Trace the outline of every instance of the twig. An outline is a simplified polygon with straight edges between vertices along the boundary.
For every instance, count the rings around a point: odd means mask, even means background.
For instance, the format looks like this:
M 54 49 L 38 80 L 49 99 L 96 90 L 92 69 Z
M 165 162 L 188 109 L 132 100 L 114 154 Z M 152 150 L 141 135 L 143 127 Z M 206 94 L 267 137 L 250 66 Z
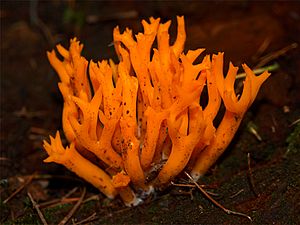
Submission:
M 108 15 L 98 15 L 100 14 L 94 15 L 88 15 L 86 18 L 86 22 L 89 24 L 94 24 L 99 22 L 103 22 L 111 20 L 124 19 L 130 19 L 135 18 L 138 16 L 138 12 L 134 10 L 129 10 L 131 11 L 120 12 L 112 13 Z
M 51 208 L 64 204 L 72 203 L 77 201 L 80 199 L 76 197 L 77 198 L 73 198 L 59 199 L 55 199 L 46 203 L 50 205 L 47 205 L 43 204 L 42 206 L 43 210 L 45 208 Z
M 171 183 L 173 186 L 182 187 L 186 187 L 195 188 L 196 186 L 192 184 L 184 184 L 174 183 L 172 180 Z M 218 197 L 219 195 L 219 194 L 208 191 L 205 191 L 208 193 L 213 196 Z M 204 188 L 207 186 L 205 185 L 199 185 L 203 188 Z
M 243 189 L 240 190 L 228 198 L 233 198 L 237 196 L 245 190 Z
M 30 0 L 29 13 L 30 18 L 30 22 L 41 30 L 42 34 L 43 34 L 50 45 L 53 46 L 55 43 L 55 41 L 48 26 L 39 18 L 38 13 L 38 0 Z
M 173 186 L 182 187 L 191 187 L 192 188 L 196 186 L 192 184 L 186 184 L 174 183 L 172 180 L 171 183 Z M 205 185 L 200 185 L 204 188 Z
M 298 45 L 297 43 L 293 43 L 277 51 L 273 52 L 272 52 L 269 54 L 261 58 L 260 62 L 253 68 L 259 68 L 265 65 L 271 61 L 277 58 L 282 55 L 283 55 L 287 52 L 298 47 Z
M 21 191 L 31 182 L 34 177 L 35 174 L 31 174 L 33 175 L 30 175 L 26 181 L 15 191 L 6 199 L 3 201 L 3 204 L 5 204 L 9 201 L 16 195 Z
M 179 195 L 189 195 L 192 202 L 194 198 L 193 193 L 194 188 L 190 188 L 192 189 L 189 189 L 189 191 L 178 190 Z
M 115 211 L 114 212 L 115 215 L 121 213 L 129 211 L 134 207 L 125 207 L 127 208 L 123 208 L 119 210 Z M 111 214 L 108 214 L 108 215 L 103 218 L 107 217 L 111 217 Z M 135 208 L 138 206 L 134 206 Z
M 63 225 L 67 223 L 74 214 L 76 211 L 80 206 L 84 199 L 86 192 L 86 188 L 84 187 L 83 191 L 79 200 L 78 201 L 70 211 L 63 219 L 59 224 L 59 225 Z
M 30 127 L 30 132 L 36 134 L 42 135 L 46 135 L 50 132 L 49 131 L 39 127 Z
M 226 213 L 229 215 L 231 214 L 234 215 L 245 217 L 251 221 L 252 223 L 252 218 L 249 216 L 243 213 L 238 212 L 230 210 L 226 208 L 219 203 L 210 196 L 197 182 L 193 179 L 189 173 L 185 172 L 186 175 L 196 186 L 205 196 L 207 198 L 215 205 L 221 209 Z
M 97 215 L 97 214 L 95 211 L 93 214 L 86 218 L 76 223 L 73 223 L 73 225 L 78 225 L 86 223 L 91 222 L 98 218 Z
M 13 210 L 10 210 L 11 217 L 11 221 L 14 221 L 15 219 L 15 214 Z M 13 225 L 14 225 L 14 224 L 13 223 Z
M 83 201 L 83 203 L 89 202 L 90 201 L 95 200 L 99 201 L 99 195 L 94 195 L 92 196 L 91 196 Z
M 12 160 L 6 157 L 0 157 L 0 161 L 10 161 Z
M 262 139 L 257 130 L 257 128 L 255 124 L 251 121 L 247 124 L 248 133 L 249 132 L 255 136 L 258 141 L 262 141 Z
M 256 191 L 255 192 L 255 187 L 253 178 L 251 166 L 251 162 L 250 153 L 247 154 L 248 164 L 248 170 L 249 176 L 250 186 L 252 190 L 256 197 L 258 197 L 258 195 Z
M 66 196 L 62 197 L 64 198 L 51 200 L 50 201 L 42 203 L 40 205 L 41 208 L 52 208 L 57 206 L 63 204 L 71 203 L 79 200 L 79 198 L 78 197 L 74 198 L 69 198 Z M 94 195 L 86 199 L 82 202 L 83 204 L 90 201 L 95 200 L 99 200 L 99 199 L 98 195 Z
M 31 175 L 21 176 L 21 178 L 26 179 L 28 180 L 22 185 L 6 199 L 3 202 L 3 204 L 5 204 L 9 201 L 16 195 L 21 191 L 34 179 L 34 180 L 49 179 L 59 178 L 62 179 L 67 179 L 82 182 L 82 180 L 75 178 L 64 176 L 57 175 L 41 174 L 33 174 Z M 0 180 L 1 183 L 3 180 L 7 180 L 12 178 L 13 177 L 5 179 Z M 18 177 L 17 175 L 16 177 Z
M 256 59 L 259 57 L 263 54 L 270 44 L 271 43 L 271 39 L 272 38 L 268 37 L 266 38 L 265 38 L 261 45 L 259 47 L 257 51 L 253 57 L 251 58 Z
M 300 122 L 300 118 L 292 122 L 289 126 L 290 127 L 291 127 L 295 125 Z
M 44 225 L 48 225 L 48 224 L 45 218 L 44 217 L 44 216 L 39 208 L 39 206 L 35 201 L 30 193 L 31 192 L 27 192 L 27 194 L 29 197 L 33 205 L 33 206 L 36 210 L 41 220 Z
M 69 197 L 78 190 L 78 187 L 73 188 L 71 191 L 69 191 L 64 197 L 63 195 L 62 200 L 67 199 Z
M 24 106 L 19 110 L 12 113 L 17 117 L 23 117 L 29 119 L 36 118 L 40 118 L 46 115 L 47 114 L 46 111 L 28 111 L 26 107 Z
M 67 199 L 74 193 L 77 191 L 78 187 L 76 187 L 74 188 L 61 198 L 60 199 L 56 199 L 45 202 L 40 204 L 40 207 L 45 208 L 53 207 L 53 205 L 56 206 L 56 203 L 59 203 Z M 75 201 L 79 199 L 77 197 Z

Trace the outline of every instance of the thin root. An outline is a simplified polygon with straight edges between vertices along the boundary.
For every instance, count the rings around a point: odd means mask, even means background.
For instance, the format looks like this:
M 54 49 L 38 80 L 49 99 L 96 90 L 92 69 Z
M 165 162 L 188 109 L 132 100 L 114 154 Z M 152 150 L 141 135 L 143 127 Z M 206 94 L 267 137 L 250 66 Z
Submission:
M 265 65 L 271 61 L 285 54 L 289 51 L 298 47 L 298 45 L 297 43 L 293 43 L 277 51 L 271 53 L 261 58 L 260 62 L 255 66 L 255 70 L 257 68 L 259 68 Z
M 76 187 L 74 188 L 61 198 L 59 199 L 54 199 L 40 204 L 40 207 L 43 208 L 49 208 L 54 207 L 62 203 L 68 203 L 74 201 L 78 201 L 78 198 L 75 198 L 69 199 L 70 196 L 77 191 L 78 187 Z
M 231 215 L 230 214 L 244 217 L 248 219 L 252 222 L 252 218 L 249 216 L 243 213 L 238 212 L 230 210 L 226 208 L 219 203 L 210 196 L 197 182 L 193 179 L 189 173 L 185 172 L 186 175 L 196 186 L 205 196 L 207 198 L 215 205 L 221 209 L 226 213 L 229 215 Z
M 248 164 L 248 169 L 250 184 L 252 190 L 256 197 L 258 197 L 258 195 L 256 191 L 254 190 L 256 189 L 255 186 L 253 176 L 252 174 L 251 163 L 250 153 L 247 154 Z
M 82 220 L 78 222 L 72 224 L 75 225 L 86 224 L 91 222 L 97 219 L 98 219 L 97 214 L 95 211 L 93 214 Z
M 244 191 L 244 189 L 242 189 L 240 190 L 228 198 L 234 198 Z
M 192 184 L 186 184 L 174 183 L 172 180 L 171 183 L 173 186 L 182 187 L 186 187 L 195 188 L 196 186 Z M 219 194 L 208 191 L 205 191 L 208 193 L 213 196 L 218 197 L 219 195 Z M 205 189 L 205 187 L 208 187 L 205 185 L 200 185 L 201 187 Z
M 299 123 L 300 122 L 300 118 L 296 120 L 289 125 L 289 127 L 291 127 Z
M 78 201 L 70 211 L 63 219 L 59 224 L 59 225 L 63 225 L 67 223 L 69 221 L 76 211 L 80 206 L 84 199 L 86 193 L 86 189 L 85 186 L 79 200 Z
M 44 216 L 39 207 L 39 206 L 35 201 L 32 196 L 28 191 L 27 194 L 29 197 L 32 203 L 34 208 L 35 208 L 37 212 L 39 217 L 44 225 L 48 225 L 48 224 Z
M 3 204 L 5 204 L 9 201 L 16 195 L 26 187 L 33 179 L 35 175 L 36 174 L 31 174 L 33 175 L 30 175 L 26 181 L 25 181 L 23 185 L 22 185 L 14 192 L 6 199 L 3 201 Z

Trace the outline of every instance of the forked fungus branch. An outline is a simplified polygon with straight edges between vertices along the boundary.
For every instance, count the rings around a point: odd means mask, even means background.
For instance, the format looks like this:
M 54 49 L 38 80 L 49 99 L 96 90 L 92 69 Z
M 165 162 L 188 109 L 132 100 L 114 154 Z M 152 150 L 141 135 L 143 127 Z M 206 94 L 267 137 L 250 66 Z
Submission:
M 76 38 L 72 39 L 68 50 L 57 44 L 57 51 L 64 59 L 60 61 L 54 50 L 47 53 L 49 61 L 60 77 L 59 87 L 64 99 L 63 113 L 62 118 L 64 134 L 70 144 L 68 147 L 63 147 L 58 131 L 55 138 L 50 137 L 50 143 L 44 142 L 44 147 L 49 156 L 44 162 L 55 162 L 63 165 L 96 187 L 109 198 L 120 196 L 126 205 L 135 205 L 141 202 L 137 192 L 149 193 L 154 188 L 160 188 L 168 184 L 182 172 L 188 169 L 195 180 L 199 179 L 216 161 L 226 148 L 234 136 L 246 111 L 252 104 L 260 87 L 270 74 L 266 72 L 256 77 L 250 68 L 243 64 L 246 75 L 242 94 L 238 97 L 233 87 L 238 69 L 231 64 L 225 78 L 223 74 L 223 53 L 205 56 L 200 64 L 194 62 L 205 49 L 188 50 L 187 54 L 183 52 L 186 35 L 183 17 L 177 17 L 177 38 L 173 45 L 169 44 L 168 30 L 171 22 L 160 23 L 160 19 L 150 18 L 150 22 L 142 21 L 144 32 L 134 36 L 128 27 L 122 34 L 117 26 L 113 32 L 115 50 L 119 58 L 119 63 L 105 60 L 96 63 L 92 61 L 88 62 L 81 54 L 83 47 Z M 221 122 L 215 127 L 214 122 L 222 101 L 226 109 Z M 150 174 L 159 165 L 163 165 L 154 178 L 147 179 Z M 205 106 L 201 106 L 200 99 L 209 96 Z M 152 47 L 156 39 L 157 48 Z

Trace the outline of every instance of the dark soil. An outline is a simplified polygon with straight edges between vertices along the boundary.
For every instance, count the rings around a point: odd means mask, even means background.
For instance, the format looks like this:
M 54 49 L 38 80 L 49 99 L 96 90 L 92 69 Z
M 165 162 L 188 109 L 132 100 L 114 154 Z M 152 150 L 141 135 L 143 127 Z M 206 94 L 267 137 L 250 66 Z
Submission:
M 83 54 L 88 59 L 115 58 L 114 50 L 111 46 L 113 28 L 118 24 L 122 30 L 130 26 L 135 33 L 141 30 L 140 19 L 146 19 L 151 16 L 161 17 L 163 21 L 173 19 L 172 33 L 176 32 L 175 15 L 185 15 L 187 31 L 186 49 L 205 47 L 207 53 L 225 52 L 226 62 L 230 60 L 237 66 L 244 62 L 252 67 L 256 66 L 264 55 L 271 54 L 275 57 L 267 65 L 278 63 L 279 67 L 264 84 L 255 102 L 246 115 L 236 136 L 224 155 L 199 183 L 208 185 L 210 191 L 218 194 L 216 198 L 224 207 L 251 215 L 254 224 L 300 224 L 300 123 L 294 122 L 300 119 L 300 48 L 293 48 L 278 56 L 275 52 L 300 41 L 300 3 L 296 1 L 280 1 L 254 2 L 245 0 L 230 2 L 217 1 L 213 2 L 182 1 L 172 2 L 157 1 L 149 2 L 133 1 L 123 2 L 47 1 L 40 1 L 37 5 L 32 1 L 1 1 L 1 156 L 0 160 L 1 182 L 0 224 L 43 224 L 26 193 L 30 192 L 39 204 L 55 199 L 59 199 L 75 187 L 87 187 L 86 198 L 93 196 L 98 198 L 83 203 L 72 219 L 73 223 L 83 220 L 96 212 L 93 224 L 251 224 L 249 220 L 241 216 L 228 215 L 215 206 L 196 189 L 177 187 L 172 186 L 148 200 L 144 204 L 134 208 L 125 208 L 119 199 L 110 201 L 93 188 L 59 165 L 42 163 L 46 156 L 41 141 L 61 129 L 61 113 L 63 103 L 57 85 L 58 78 L 47 61 L 46 51 L 52 49 L 57 42 L 67 47 L 69 38 L 76 36 L 85 44 Z M 49 224 L 58 224 L 77 201 L 41 209 Z M 34 178 L 27 186 L 7 203 L 2 203 L 33 174 Z M 251 132 L 251 128 L 255 129 L 262 139 L 260 142 Z M 71 196 L 79 198 L 80 188 Z M 122 18 L 125 12 L 133 13 L 127 18 Z

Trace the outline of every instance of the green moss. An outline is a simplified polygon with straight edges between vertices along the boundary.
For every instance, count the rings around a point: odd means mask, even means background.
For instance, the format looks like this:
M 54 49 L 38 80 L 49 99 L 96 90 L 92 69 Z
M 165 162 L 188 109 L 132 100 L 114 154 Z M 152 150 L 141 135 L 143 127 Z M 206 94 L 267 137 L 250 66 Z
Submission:
M 60 222 L 67 214 L 69 211 L 73 206 L 73 204 L 69 204 L 69 203 L 67 204 L 61 204 L 54 207 L 48 208 L 44 210 L 43 209 L 44 216 L 46 220 L 47 221 L 51 224 L 56 224 Z
M 33 209 L 27 208 L 26 210 L 25 208 L 24 216 L 20 217 L 15 220 L 6 221 L 4 224 L 6 225 L 15 224 L 24 224 L 37 225 L 42 224 L 37 214 Z
M 151 205 L 148 209 L 147 211 L 148 213 L 154 215 L 152 214 L 156 214 L 159 209 L 157 205 L 155 204 L 151 204 Z
M 36 212 L 32 207 L 30 200 L 26 197 L 23 202 L 25 207 L 23 216 L 18 218 L 14 220 L 9 220 L 4 223 L 5 225 L 16 224 L 24 224 L 37 225 L 42 224 L 42 223 Z M 42 210 L 44 216 L 46 220 L 49 224 L 56 224 L 60 222 L 72 207 L 74 205 L 70 204 L 61 204 L 55 207 L 49 208 Z M 1 205 L 1 209 L 2 211 L 2 207 Z
M 85 19 L 85 15 L 83 11 L 79 10 L 74 10 L 73 8 L 69 7 L 67 7 L 64 12 L 63 18 L 63 22 L 67 24 L 72 24 L 80 28 L 84 25 Z
M 296 127 L 294 129 L 287 138 L 286 141 L 288 145 L 287 150 L 285 154 L 285 158 L 286 157 L 291 154 L 297 154 L 295 153 L 299 152 L 300 146 L 300 123 L 297 123 Z
M 76 219 L 80 220 L 85 218 L 91 215 L 91 213 L 96 212 L 97 210 L 98 205 L 98 201 L 94 200 L 90 200 L 92 201 L 89 201 L 81 205 L 78 211 L 76 212 L 75 217 Z
M 42 224 L 35 210 L 33 209 L 32 204 L 29 198 L 29 197 L 26 196 L 22 201 L 24 207 L 23 216 L 20 217 L 14 220 L 9 220 L 5 221 L 4 225 L 17 224 L 28 224 L 33 225 L 38 224 Z M 5 204 L 1 204 L 1 215 L 2 213 L 2 207 L 4 207 L 4 209 L 9 210 L 8 206 Z M 2 219 L 1 220 L 2 222 Z

